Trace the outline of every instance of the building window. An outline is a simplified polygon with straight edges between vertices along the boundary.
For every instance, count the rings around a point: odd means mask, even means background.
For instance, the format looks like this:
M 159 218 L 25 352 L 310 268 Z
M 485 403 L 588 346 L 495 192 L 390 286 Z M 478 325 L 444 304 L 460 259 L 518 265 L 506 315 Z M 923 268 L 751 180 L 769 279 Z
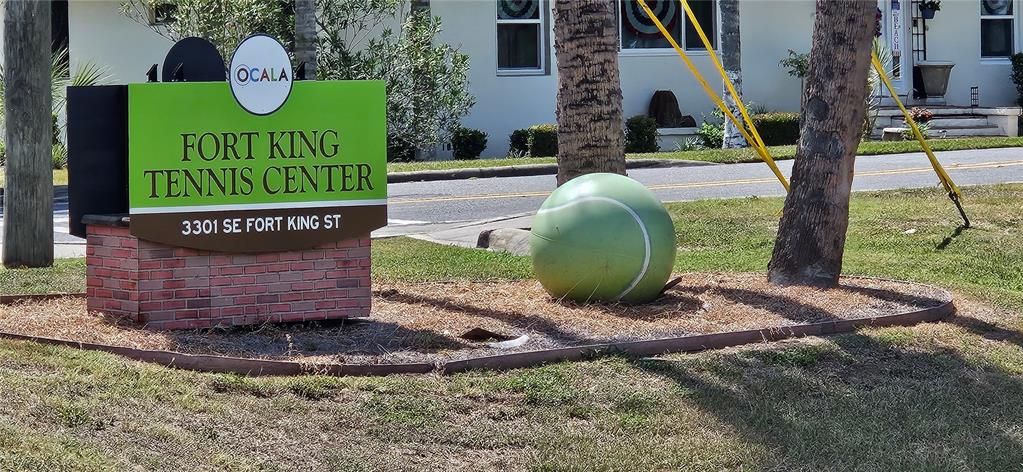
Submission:
M 663 36 L 655 24 L 648 16 L 637 0 L 622 0 L 619 11 L 621 48 L 625 50 L 630 49 L 658 49 L 671 48 L 670 44 Z M 690 22 L 679 0 L 647 0 L 647 4 L 656 16 L 680 46 L 687 50 L 704 50 L 703 45 L 694 25 Z M 717 45 L 715 1 L 711 0 L 689 0 L 689 5 L 711 43 L 712 47 L 716 49 Z
M 163 25 L 171 23 L 175 21 L 175 16 L 177 9 L 177 5 L 170 3 L 158 3 L 151 7 L 148 12 L 150 25 Z
M 497 0 L 497 26 L 498 72 L 505 74 L 536 74 L 545 72 L 546 30 L 546 2 L 542 0 Z
M 1006 58 L 1012 55 L 1015 49 L 1013 0 L 979 0 L 981 4 L 981 58 Z

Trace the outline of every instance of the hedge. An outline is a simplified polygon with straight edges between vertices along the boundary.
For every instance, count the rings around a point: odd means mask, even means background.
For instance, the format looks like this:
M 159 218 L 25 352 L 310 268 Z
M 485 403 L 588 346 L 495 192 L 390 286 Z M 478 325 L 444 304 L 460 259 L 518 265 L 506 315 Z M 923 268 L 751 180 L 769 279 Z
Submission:
M 773 112 L 774 113 L 755 114 L 751 116 L 752 121 L 764 142 L 766 146 L 787 145 L 792 145 L 797 143 L 799 138 L 799 113 Z
M 645 153 L 658 151 L 657 134 L 657 124 L 654 118 L 643 115 L 637 115 L 630 118 L 626 121 L 625 138 L 625 151 L 631 153 Z

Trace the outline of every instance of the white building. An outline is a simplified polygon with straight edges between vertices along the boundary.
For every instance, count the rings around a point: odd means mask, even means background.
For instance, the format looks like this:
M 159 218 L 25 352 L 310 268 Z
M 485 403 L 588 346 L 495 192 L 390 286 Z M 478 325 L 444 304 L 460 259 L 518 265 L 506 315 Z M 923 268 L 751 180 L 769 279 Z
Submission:
M 470 87 L 478 102 L 463 124 L 486 131 L 490 137 L 486 156 L 502 156 L 508 151 L 508 135 L 515 129 L 555 120 L 557 74 L 553 43 L 552 13 L 550 0 L 431 0 L 431 12 L 442 19 L 444 31 L 438 38 L 471 56 Z M 899 75 L 894 82 L 901 95 L 911 95 L 913 66 L 924 60 L 954 62 L 946 95 L 947 104 L 960 106 L 960 113 L 988 119 L 1000 134 L 1016 135 L 1017 108 L 987 110 L 993 107 L 1016 107 L 1017 92 L 1010 78 L 1010 54 L 1020 50 L 1022 0 L 944 0 L 933 19 L 922 21 L 918 0 L 879 0 L 882 37 L 897 58 Z M 790 51 L 807 52 L 810 47 L 814 10 L 813 0 L 740 0 L 743 85 L 744 100 L 775 111 L 798 111 L 800 82 L 778 64 Z M 55 9 L 64 3 L 72 63 L 90 61 L 108 67 L 119 83 L 144 81 L 148 66 L 162 61 L 172 42 L 122 14 L 118 0 L 57 0 Z M 673 90 L 684 114 L 693 115 L 698 123 L 714 107 L 657 31 L 652 31 L 633 0 L 625 0 L 619 9 L 620 65 L 625 117 L 645 113 L 655 90 Z M 662 15 L 708 80 L 719 87 L 714 69 L 676 0 L 648 0 Z M 689 0 L 716 43 L 720 16 L 715 0 Z

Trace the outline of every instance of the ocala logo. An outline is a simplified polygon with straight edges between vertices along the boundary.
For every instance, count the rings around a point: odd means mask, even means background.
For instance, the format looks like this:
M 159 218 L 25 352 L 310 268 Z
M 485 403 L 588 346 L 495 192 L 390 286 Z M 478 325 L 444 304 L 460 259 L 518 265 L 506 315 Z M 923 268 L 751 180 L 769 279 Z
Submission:
M 268 115 L 280 109 L 289 97 L 293 83 L 290 59 L 283 45 L 275 39 L 267 35 L 257 34 L 247 38 L 240 43 L 232 56 L 229 79 L 232 92 L 240 106 L 251 113 L 258 115 Z
M 272 67 L 268 68 L 252 67 L 242 64 L 233 72 L 233 78 L 242 86 L 252 83 L 261 82 L 268 82 L 287 81 L 291 80 L 288 75 L 287 69 L 276 69 Z

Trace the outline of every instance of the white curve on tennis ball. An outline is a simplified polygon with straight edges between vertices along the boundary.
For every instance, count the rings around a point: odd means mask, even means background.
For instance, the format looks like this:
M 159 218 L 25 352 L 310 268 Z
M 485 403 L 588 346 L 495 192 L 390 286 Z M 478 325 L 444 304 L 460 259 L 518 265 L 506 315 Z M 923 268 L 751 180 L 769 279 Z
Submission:
M 621 202 L 611 198 L 595 196 L 587 196 L 564 204 L 549 208 L 543 208 L 538 211 L 537 214 L 547 213 L 564 209 L 583 202 L 592 201 L 599 201 L 611 203 L 626 210 L 639 226 L 643 235 L 644 243 L 644 260 L 639 274 L 635 277 L 627 288 L 614 299 L 620 300 L 629 294 L 642 280 L 645 276 L 648 270 L 651 256 L 651 243 L 648 231 L 644 223 L 637 213 L 629 206 Z

